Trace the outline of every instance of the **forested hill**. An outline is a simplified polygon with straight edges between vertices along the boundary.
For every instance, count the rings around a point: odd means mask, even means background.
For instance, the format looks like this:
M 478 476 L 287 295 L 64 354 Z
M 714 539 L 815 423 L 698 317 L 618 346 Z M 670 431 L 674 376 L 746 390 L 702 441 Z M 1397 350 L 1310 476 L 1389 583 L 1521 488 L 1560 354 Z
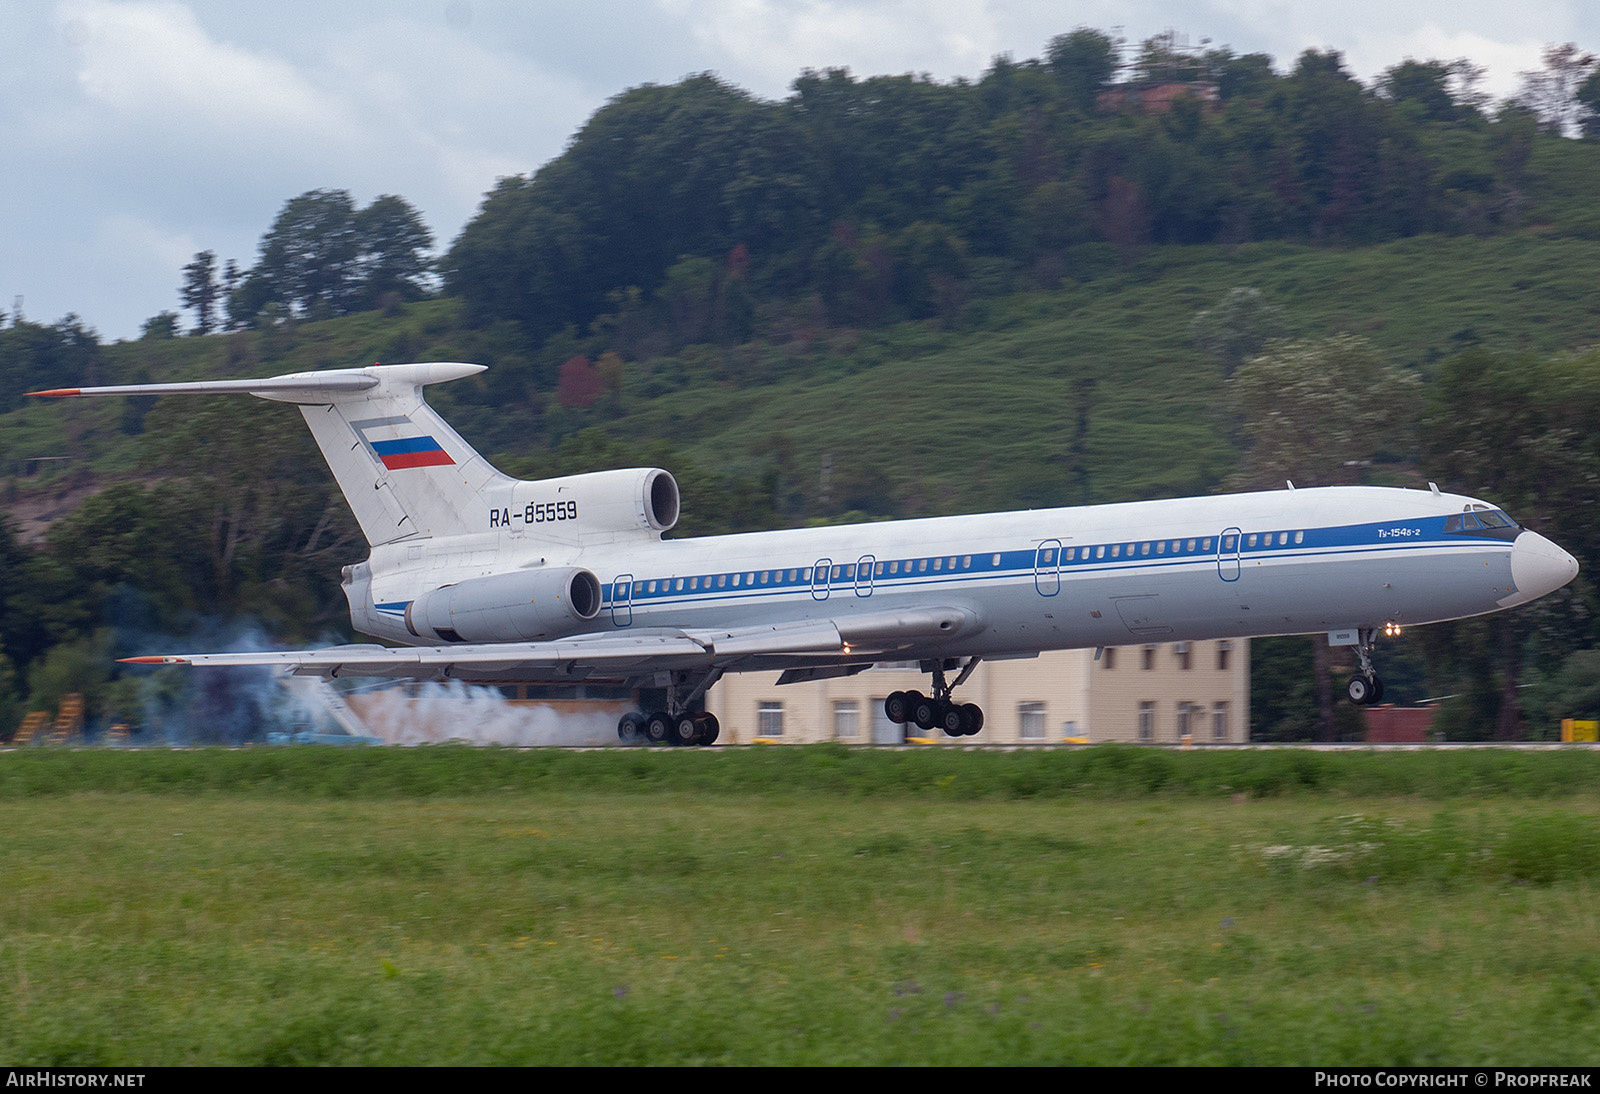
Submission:
M 1541 118 L 1526 108 L 1489 109 L 1456 64 L 1406 61 L 1369 88 L 1352 78 L 1336 53 L 1307 52 L 1281 76 L 1262 55 L 1178 54 L 1152 40 L 1129 82 L 1114 85 L 1111 41 L 1096 31 L 1077 31 L 1054 41 L 1046 59 L 1015 63 L 1002 58 L 977 82 L 940 83 L 913 76 L 854 78 L 846 70 L 806 71 L 782 102 L 760 101 L 710 75 L 625 91 L 593 116 L 563 155 L 533 175 L 502 179 L 444 259 L 447 290 L 465 301 L 472 322 L 516 321 L 535 339 L 617 309 L 618 294 L 630 287 L 675 298 L 716 294 L 721 305 L 693 335 L 741 341 L 751 330 L 748 300 L 815 292 L 836 324 L 955 315 L 973 294 L 1083 280 L 1135 259 L 1142 247 L 1282 240 L 1349 246 L 1430 233 L 1487 235 L 1531 225 L 1592 238 L 1600 231 L 1581 166 L 1548 162 L 1536 181 L 1531 164 Z

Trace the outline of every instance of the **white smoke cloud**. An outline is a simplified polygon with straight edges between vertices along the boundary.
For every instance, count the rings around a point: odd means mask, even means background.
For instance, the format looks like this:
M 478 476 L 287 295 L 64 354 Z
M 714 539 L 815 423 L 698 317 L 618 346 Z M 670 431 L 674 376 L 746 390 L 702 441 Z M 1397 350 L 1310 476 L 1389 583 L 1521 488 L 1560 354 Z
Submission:
M 513 703 L 495 689 L 451 682 L 422 684 L 413 696 L 404 688 L 389 688 L 346 696 L 346 702 L 368 733 L 390 744 L 411 745 L 457 741 L 475 744 L 515 747 L 562 746 L 598 746 L 619 744 L 616 728 L 619 711 L 608 705 L 593 712 L 572 712 L 541 704 Z

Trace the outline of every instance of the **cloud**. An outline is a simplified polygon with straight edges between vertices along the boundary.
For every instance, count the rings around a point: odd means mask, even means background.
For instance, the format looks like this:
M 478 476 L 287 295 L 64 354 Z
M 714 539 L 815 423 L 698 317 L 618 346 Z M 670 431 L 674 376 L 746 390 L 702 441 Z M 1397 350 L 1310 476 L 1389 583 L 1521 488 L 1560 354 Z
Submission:
M 122 119 L 161 120 L 167 126 L 227 132 L 274 130 L 347 137 L 352 129 L 338 102 L 320 93 L 290 65 L 274 57 L 215 40 L 203 30 L 190 8 L 171 2 L 112 3 L 107 0 L 69 0 L 58 9 L 64 37 L 77 48 L 79 60 L 76 75 L 85 97 Z
M 995 53 L 1007 51 L 987 3 L 954 0 L 914 3 L 907 0 L 876 0 L 866 3 L 843 0 L 716 0 L 710 3 L 687 0 L 662 0 L 663 9 L 689 23 L 696 39 L 728 78 L 760 95 L 776 99 L 786 94 L 788 85 L 804 68 L 851 67 L 858 76 L 926 72 L 942 79 L 981 74 Z

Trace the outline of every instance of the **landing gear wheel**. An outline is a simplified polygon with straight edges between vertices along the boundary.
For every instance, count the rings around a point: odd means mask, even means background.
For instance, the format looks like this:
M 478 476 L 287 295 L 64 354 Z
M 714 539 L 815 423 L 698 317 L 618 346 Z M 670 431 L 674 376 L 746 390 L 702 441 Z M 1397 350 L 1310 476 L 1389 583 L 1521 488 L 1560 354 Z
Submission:
M 720 732 L 720 726 L 716 717 L 708 712 L 699 712 L 694 716 L 699 727 L 697 743 L 703 746 L 708 746 L 716 742 Z
M 917 693 L 913 692 L 911 705 L 912 719 L 918 727 L 926 731 L 934 728 L 938 724 L 939 702 Z
M 673 720 L 666 712 L 656 712 L 649 716 L 645 724 L 645 736 L 653 743 L 663 743 L 668 741 L 672 732 Z
M 889 721 L 898 725 L 903 725 L 910 720 L 910 700 L 907 692 L 897 691 L 890 694 L 884 701 L 884 712 Z
M 625 744 L 633 745 L 643 743 L 645 736 L 646 717 L 642 712 L 633 711 L 623 715 L 618 724 L 617 731 L 619 740 Z
M 684 712 L 671 720 L 670 740 L 673 745 L 682 746 L 694 745 L 700 740 L 702 725 L 694 713 Z
M 984 715 L 980 706 L 969 703 L 959 707 L 964 715 L 966 736 L 973 736 L 980 732 L 984 723 Z
M 1372 704 L 1377 704 L 1382 702 L 1384 694 L 1384 686 L 1381 679 L 1375 675 L 1372 677 L 1373 685 L 1373 695 L 1369 702 Z
M 946 701 L 937 702 L 936 719 L 938 727 L 942 729 L 947 736 L 958 737 L 966 735 L 967 731 L 967 719 L 963 708 L 959 705 Z
M 1375 701 L 1375 696 L 1380 686 L 1375 676 L 1356 674 L 1351 677 L 1347 686 L 1347 693 L 1352 705 L 1367 705 Z

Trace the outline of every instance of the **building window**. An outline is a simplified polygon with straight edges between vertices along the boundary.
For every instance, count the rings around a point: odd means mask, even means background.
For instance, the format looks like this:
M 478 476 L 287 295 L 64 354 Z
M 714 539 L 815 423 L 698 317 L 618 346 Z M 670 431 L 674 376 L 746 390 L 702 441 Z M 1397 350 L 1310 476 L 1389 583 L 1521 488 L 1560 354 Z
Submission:
M 1175 645 L 1174 649 L 1177 657 L 1179 668 L 1186 671 L 1192 669 L 1192 648 L 1190 643 L 1182 642 Z
M 1143 741 L 1154 741 L 1154 727 L 1155 705 L 1154 701 L 1141 701 L 1139 705 L 1138 720 L 1138 740 Z
M 854 739 L 860 735 L 860 716 L 859 703 L 854 700 L 837 700 L 833 704 L 834 737 L 844 739 Z
M 758 703 L 757 718 L 757 734 L 762 737 L 775 737 L 782 736 L 784 731 L 784 707 L 781 701 L 762 701 Z
M 1142 666 L 1144 670 L 1152 670 L 1155 666 L 1155 659 L 1156 647 L 1152 645 L 1143 646 L 1142 657 Z
M 1191 715 L 1194 709 L 1193 705 L 1188 701 L 1179 701 L 1176 706 L 1177 714 L 1177 735 L 1180 740 L 1192 735 Z
M 1042 702 L 1019 702 L 1018 709 L 1020 736 L 1025 739 L 1043 739 L 1046 735 L 1046 704 Z
M 1232 641 L 1224 640 L 1217 643 L 1217 670 L 1224 672 L 1229 670 L 1230 657 L 1232 650 Z
M 1115 661 L 1116 647 L 1107 647 L 1102 650 L 1102 656 L 1101 658 L 1104 669 L 1112 671 L 1115 667 Z
M 1221 741 L 1230 739 L 1229 734 L 1229 703 L 1224 701 L 1219 701 L 1214 704 L 1212 716 L 1213 730 L 1213 739 Z

